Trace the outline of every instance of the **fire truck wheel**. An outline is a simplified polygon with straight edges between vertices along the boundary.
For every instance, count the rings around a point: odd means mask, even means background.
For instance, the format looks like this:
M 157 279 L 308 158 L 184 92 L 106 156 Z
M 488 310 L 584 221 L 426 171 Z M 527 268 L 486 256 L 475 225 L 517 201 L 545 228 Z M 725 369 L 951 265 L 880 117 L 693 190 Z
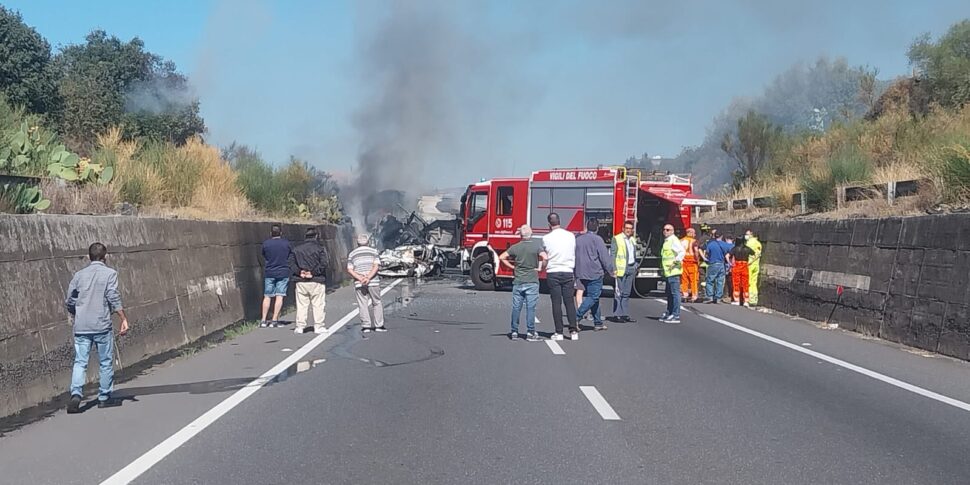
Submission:
M 657 280 L 641 279 L 635 279 L 633 287 L 633 292 L 637 297 L 641 298 L 645 298 L 649 297 L 651 292 L 656 291 L 657 287 Z
M 488 252 L 484 252 L 476 257 L 473 261 L 470 271 L 470 275 L 475 288 L 479 290 L 495 290 L 495 269 L 492 254 Z

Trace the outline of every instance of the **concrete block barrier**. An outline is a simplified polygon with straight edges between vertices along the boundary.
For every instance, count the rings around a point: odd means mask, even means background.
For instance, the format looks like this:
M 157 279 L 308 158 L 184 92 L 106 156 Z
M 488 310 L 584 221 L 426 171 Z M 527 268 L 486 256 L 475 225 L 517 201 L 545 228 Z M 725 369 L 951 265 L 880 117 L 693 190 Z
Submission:
M 0 415 L 4 417 L 67 392 L 74 356 L 71 323 L 62 303 L 73 273 L 87 264 L 87 247 L 97 240 L 109 247 L 108 265 L 118 270 L 123 302 L 132 327 L 128 335 L 117 338 L 116 364 L 123 368 L 193 341 L 243 319 L 258 319 L 262 294 L 261 242 L 270 235 L 270 222 L 215 222 L 109 216 L 0 215 L 0 304 Z M 322 239 L 331 256 L 329 282 L 338 283 L 344 279 L 343 267 L 355 236 L 351 226 L 321 226 Z M 285 234 L 292 242 L 302 241 L 306 225 L 284 225 Z M 96 379 L 97 362 L 89 366 L 89 382 Z
M 834 307 L 832 321 L 849 330 L 970 361 L 970 286 L 966 282 L 970 267 L 970 213 L 900 218 L 796 221 L 760 221 L 748 223 L 708 224 L 724 233 L 742 235 L 749 228 L 759 236 L 764 249 L 760 279 L 760 304 L 779 311 L 817 321 L 825 320 Z M 836 307 L 838 285 L 843 287 L 843 296 Z

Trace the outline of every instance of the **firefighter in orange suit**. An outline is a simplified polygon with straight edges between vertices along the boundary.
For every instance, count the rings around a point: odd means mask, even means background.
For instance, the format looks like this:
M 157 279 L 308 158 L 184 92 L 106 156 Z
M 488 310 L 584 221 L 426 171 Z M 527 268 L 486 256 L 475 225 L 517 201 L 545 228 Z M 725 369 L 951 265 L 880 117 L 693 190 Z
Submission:
M 681 281 L 682 299 L 687 302 L 689 297 L 691 302 L 696 302 L 698 298 L 699 270 L 698 266 L 699 262 L 699 257 L 698 244 L 696 238 L 696 231 L 692 228 L 688 228 L 685 237 L 681 239 L 681 243 L 687 253 L 682 263 L 683 272 L 681 276 Z

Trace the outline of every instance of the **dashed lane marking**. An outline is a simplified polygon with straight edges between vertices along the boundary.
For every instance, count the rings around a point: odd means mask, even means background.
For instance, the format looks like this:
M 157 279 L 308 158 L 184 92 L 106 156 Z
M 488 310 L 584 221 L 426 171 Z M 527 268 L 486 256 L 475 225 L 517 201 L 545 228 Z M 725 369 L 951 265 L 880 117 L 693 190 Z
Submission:
M 358 310 L 354 309 L 336 323 L 325 333 L 319 334 L 312 340 L 267 371 L 165 440 L 101 483 L 103 485 L 120 485 L 129 483 L 147 471 L 170 454 L 260 389 L 321 344 L 358 314 Z M 397 279 L 380 292 L 384 295 L 403 280 Z
M 552 340 L 545 340 L 546 345 L 549 347 L 553 354 L 558 355 L 565 355 L 565 352 L 557 342 Z
M 600 393 L 594 386 L 580 386 L 581 391 L 604 420 L 620 420 L 620 417 Z

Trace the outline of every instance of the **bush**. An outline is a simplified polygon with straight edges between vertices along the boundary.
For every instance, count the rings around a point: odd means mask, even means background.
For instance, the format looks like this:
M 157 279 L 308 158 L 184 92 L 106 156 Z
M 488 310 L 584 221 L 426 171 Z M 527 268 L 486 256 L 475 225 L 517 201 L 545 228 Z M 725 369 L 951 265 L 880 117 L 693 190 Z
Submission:
M 943 148 L 938 158 L 940 174 L 944 184 L 946 199 L 953 201 L 970 199 L 970 143 L 960 143 Z
M 814 170 L 806 172 L 800 179 L 800 185 L 808 207 L 815 210 L 832 210 L 835 206 L 835 192 L 836 184 L 830 171 L 823 170 Z
M 866 182 L 871 178 L 872 168 L 872 163 L 856 146 L 849 146 L 842 149 L 834 155 L 828 161 L 828 170 L 834 184 L 841 185 L 851 183 L 862 183 Z

